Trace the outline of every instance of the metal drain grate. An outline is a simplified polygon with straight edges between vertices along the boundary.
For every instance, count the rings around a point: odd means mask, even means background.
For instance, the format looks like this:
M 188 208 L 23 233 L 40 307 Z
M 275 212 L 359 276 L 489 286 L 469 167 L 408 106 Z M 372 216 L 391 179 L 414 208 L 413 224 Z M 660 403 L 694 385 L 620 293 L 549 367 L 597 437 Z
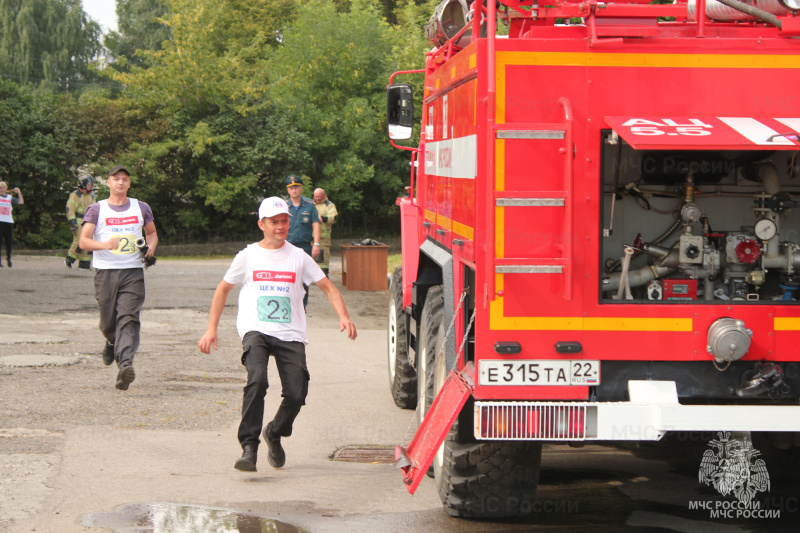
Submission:
M 347 445 L 336 450 L 331 457 L 333 461 L 375 464 L 395 464 L 395 451 L 393 446 L 364 445 L 366 446 Z

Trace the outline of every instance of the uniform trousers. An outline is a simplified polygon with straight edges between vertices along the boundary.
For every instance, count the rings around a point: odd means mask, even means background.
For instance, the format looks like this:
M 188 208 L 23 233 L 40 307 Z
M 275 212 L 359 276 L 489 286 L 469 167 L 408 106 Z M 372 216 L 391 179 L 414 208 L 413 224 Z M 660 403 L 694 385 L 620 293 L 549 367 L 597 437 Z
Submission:
M 130 268 L 128 269 L 96 269 L 94 281 L 96 298 L 100 314 L 100 329 L 104 336 L 109 342 L 114 344 L 115 359 L 119 367 L 131 365 L 140 342 L 140 312 L 145 299 L 145 288 L 143 268 Z
M 243 347 L 242 364 L 246 367 L 248 374 L 247 383 L 243 390 L 242 417 L 238 432 L 238 437 L 242 447 L 246 445 L 258 446 L 264 418 L 264 401 L 268 387 L 268 363 L 270 355 L 274 356 L 281 382 L 283 399 L 272 421 L 272 434 L 284 437 L 291 436 L 294 421 L 305 403 L 310 377 L 306 364 L 305 345 L 301 342 L 287 342 L 259 332 L 250 331 L 242 339 Z
M 79 225 L 77 230 L 72 230 L 73 237 L 73 241 L 68 251 L 67 256 L 73 259 L 77 259 L 80 261 L 88 261 L 92 258 L 90 252 L 84 250 L 79 247 L 79 243 L 81 230 Z
M 308 243 L 289 243 L 295 246 L 304 250 L 308 255 L 312 257 L 312 245 Z M 304 311 L 307 306 L 309 295 L 309 285 L 303 284 L 305 294 L 303 299 Z

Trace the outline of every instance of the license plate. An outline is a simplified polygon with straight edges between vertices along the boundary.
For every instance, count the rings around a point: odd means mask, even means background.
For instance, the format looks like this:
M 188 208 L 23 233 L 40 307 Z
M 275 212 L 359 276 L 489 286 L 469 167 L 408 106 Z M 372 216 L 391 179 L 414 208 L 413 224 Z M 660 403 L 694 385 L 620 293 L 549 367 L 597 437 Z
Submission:
M 484 385 L 588 385 L 593 386 L 600 384 L 600 362 L 593 360 L 517 360 L 513 361 L 493 360 L 480 360 L 479 365 L 479 384 Z

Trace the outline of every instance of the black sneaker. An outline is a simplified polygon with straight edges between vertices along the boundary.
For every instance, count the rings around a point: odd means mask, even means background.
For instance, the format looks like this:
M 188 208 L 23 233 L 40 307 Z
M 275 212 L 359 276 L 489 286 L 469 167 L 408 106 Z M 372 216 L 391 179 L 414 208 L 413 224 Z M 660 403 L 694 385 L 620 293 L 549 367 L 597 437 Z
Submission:
M 103 361 L 105 365 L 111 365 L 114 361 L 115 357 L 114 356 L 114 344 L 112 344 L 107 341 L 105 346 L 103 350 Z
M 272 423 L 270 422 L 264 430 L 263 433 L 264 438 L 268 445 L 268 463 L 275 468 L 280 468 L 284 466 L 286 457 L 280 441 L 281 437 L 272 435 L 271 430 Z
M 245 445 L 243 448 L 243 455 L 235 462 L 234 468 L 243 471 L 256 471 L 257 453 L 257 448 L 253 445 Z
M 135 373 L 132 365 L 121 367 L 117 379 L 116 384 L 116 388 L 120 390 L 128 390 L 129 385 L 135 380 Z

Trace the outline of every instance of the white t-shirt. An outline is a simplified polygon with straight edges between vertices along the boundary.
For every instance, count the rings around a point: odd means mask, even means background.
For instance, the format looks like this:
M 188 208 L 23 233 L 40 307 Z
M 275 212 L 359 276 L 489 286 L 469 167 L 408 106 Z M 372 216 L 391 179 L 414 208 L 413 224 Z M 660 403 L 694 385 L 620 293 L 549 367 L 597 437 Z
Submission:
M 303 284 L 310 285 L 324 279 L 325 275 L 313 259 L 301 249 L 286 242 L 277 250 L 264 249 L 257 243 L 251 244 L 237 254 L 223 279 L 228 283 L 242 286 L 239 294 L 237 328 L 240 338 L 250 331 L 257 331 L 285 341 L 296 341 L 308 344 L 305 311 L 303 307 L 304 290 Z
M 13 206 L 12 197 L 9 193 L 7 195 L 0 197 L 0 222 L 13 223 L 13 219 L 12 214 Z
M 128 209 L 122 212 L 117 212 L 108 206 L 107 200 L 98 201 L 99 209 L 99 214 L 93 237 L 96 241 L 105 242 L 118 235 L 120 239 L 118 246 L 115 250 L 97 250 L 93 252 L 92 265 L 95 269 L 116 269 L 143 268 L 143 263 L 136 243 L 137 239 L 142 237 L 143 223 L 143 216 L 137 200 L 131 198 Z

